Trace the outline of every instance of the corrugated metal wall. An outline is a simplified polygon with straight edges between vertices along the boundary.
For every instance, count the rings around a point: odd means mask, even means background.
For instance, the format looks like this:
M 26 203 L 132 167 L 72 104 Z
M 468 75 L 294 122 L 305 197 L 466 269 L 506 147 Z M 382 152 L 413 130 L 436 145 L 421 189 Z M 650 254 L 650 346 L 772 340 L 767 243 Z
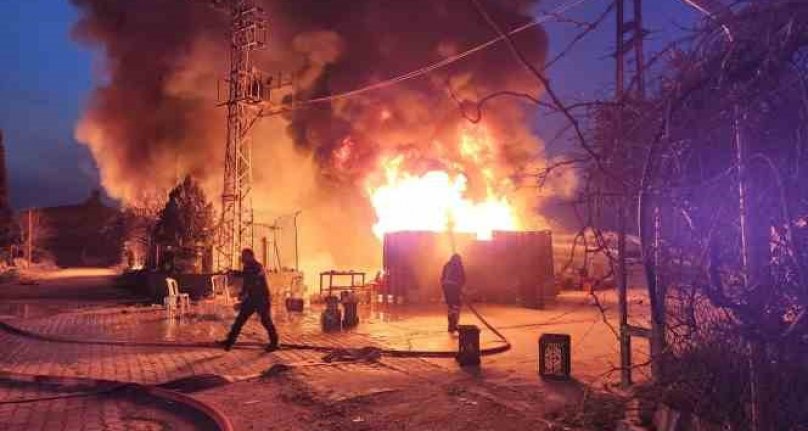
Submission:
M 529 232 L 495 232 L 491 241 L 477 241 L 473 235 L 424 232 L 401 232 L 386 234 L 384 242 L 384 266 L 387 277 L 386 293 L 405 297 L 408 302 L 428 302 L 441 300 L 440 275 L 442 267 L 454 250 L 462 255 L 467 275 L 466 292 L 477 300 L 506 303 L 521 303 L 527 306 L 538 306 L 543 298 L 557 295 L 553 279 L 552 234 L 548 231 Z

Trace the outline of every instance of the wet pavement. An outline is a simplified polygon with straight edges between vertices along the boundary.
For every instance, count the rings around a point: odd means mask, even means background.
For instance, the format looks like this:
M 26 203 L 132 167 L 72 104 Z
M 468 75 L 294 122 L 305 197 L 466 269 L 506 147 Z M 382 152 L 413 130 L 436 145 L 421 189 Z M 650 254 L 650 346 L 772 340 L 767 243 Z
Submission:
M 123 389 L 87 393 L 61 389 L 57 387 L 43 389 L 41 384 L 28 388 L 17 383 L 4 382 L 8 385 L 13 385 L 17 394 L 14 398 L 3 398 L 0 407 L 0 429 L 11 431 L 66 430 L 85 430 L 89 431 L 104 430 L 144 430 L 157 431 L 183 429 L 208 430 L 217 430 L 216 424 L 204 415 L 186 406 L 153 397 L 133 389 Z
M 484 358 L 480 369 L 462 369 L 451 359 L 403 358 L 385 357 L 378 361 L 325 364 L 322 352 L 306 350 L 283 350 L 269 354 L 251 346 L 266 342 L 266 334 L 255 317 L 248 322 L 239 341 L 246 346 L 226 353 L 222 349 L 173 347 L 171 343 L 209 342 L 224 337 L 235 314 L 232 307 L 221 303 L 203 302 L 192 305 L 191 312 L 179 319 L 172 318 L 160 307 L 126 305 L 137 299 L 110 286 L 110 277 L 95 276 L 41 280 L 38 285 L 0 286 L 0 320 L 34 333 L 90 341 L 169 342 L 163 346 L 137 346 L 46 342 L 0 331 L 0 371 L 72 378 L 90 378 L 144 384 L 156 384 L 193 376 L 220 375 L 239 386 L 283 365 L 298 382 L 304 383 L 308 394 L 324 403 L 340 403 L 359 398 L 379 396 L 425 386 L 461 385 L 464 391 L 471 390 L 476 398 L 506 403 L 509 410 L 531 416 L 572 402 L 582 393 L 581 384 L 602 385 L 615 379 L 618 344 L 610 326 L 604 323 L 604 317 L 583 292 L 565 292 L 541 311 L 501 305 L 478 305 L 478 311 L 510 340 L 511 351 Z M 441 305 L 401 306 L 373 304 L 360 307 L 360 324 L 352 330 L 324 334 L 320 328 L 320 306 L 309 306 L 304 313 L 288 313 L 279 305 L 272 310 L 283 342 L 341 348 L 375 347 L 380 349 L 408 351 L 456 351 L 457 336 L 447 333 L 444 309 Z M 95 402 L 89 396 L 19 404 L 10 402 L 28 396 L 48 396 L 55 388 L 28 388 L 12 382 L 0 382 L 0 418 L 13 418 L 14 429 L 164 429 L 142 422 L 143 427 L 123 425 L 108 418 L 130 418 L 139 405 L 165 427 L 174 424 L 172 429 L 206 429 L 191 424 L 196 418 L 181 414 L 172 419 L 169 412 L 122 395 L 110 400 L 111 408 Z M 571 334 L 573 383 L 548 383 L 537 377 L 538 337 L 543 333 Z M 71 413 L 64 413 L 63 428 L 42 426 L 31 421 L 40 416 L 26 411 L 58 411 L 63 407 L 71 412 L 91 410 L 83 428 L 69 428 Z M 464 310 L 460 323 L 480 326 L 482 348 L 500 346 L 501 341 L 470 313 Z M 607 309 L 605 319 L 614 325 L 616 309 L 614 295 L 601 293 L 601 301 Z M 645 323 L 643 297 L 636 294 L 632 299 L 635 323 Z M 640 342 L 634 343 L 636 361 L 647 359 L 647 346 Z M 199 393 L 200 399 L 217 399 L 216 390 Z M 221 408 L 233 410 L 233 405 L 225 403 Z

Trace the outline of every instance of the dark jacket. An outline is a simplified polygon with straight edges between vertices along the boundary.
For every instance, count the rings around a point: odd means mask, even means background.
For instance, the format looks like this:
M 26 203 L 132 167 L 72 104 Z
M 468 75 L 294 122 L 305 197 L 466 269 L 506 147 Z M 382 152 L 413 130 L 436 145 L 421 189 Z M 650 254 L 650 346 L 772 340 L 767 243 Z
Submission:
M 244 265 L 243 271 L 233 271 L 231 274 L 237 277 L 243 277 L 242 293 L 241 296 L 244 301 L 252 300 L 256 301 L 267 302 L 270 300 L 270 293 L 264 270 L 261 264 L 257 262 L 252 262 Z
M 461 292 L 466 280 L 464 268 L 462 262 L 459 258 L 452 258 L 449 262 L 444 265 L 441 277 L 441 285 L 443 290 L 445 301 L 449 306 L 459 306 L 461 301 Z
M 465 271 L 461 260 L 457 259 L 452 259 L 444 265 L 441 277 L 441 284 L 444 286 L 452 286 L 462 288 L 466 282 Z

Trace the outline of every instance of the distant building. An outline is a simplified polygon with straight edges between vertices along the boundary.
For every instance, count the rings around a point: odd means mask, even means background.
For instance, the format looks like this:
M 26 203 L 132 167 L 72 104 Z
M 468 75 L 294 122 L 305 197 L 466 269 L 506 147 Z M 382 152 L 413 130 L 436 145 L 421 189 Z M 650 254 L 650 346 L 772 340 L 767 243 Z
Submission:
M 63 267 L 115 266 L 122 261 L 124 228 L 120 210 L 103 204 L 100 191 L 94 191 L 87 200 L 79 204 L 33 209 L 33 238 L 39 253 L 53 260 L 56 265 Z M 23 231 L 28 229 L 28 211 L 23 211 L 18 215 Z

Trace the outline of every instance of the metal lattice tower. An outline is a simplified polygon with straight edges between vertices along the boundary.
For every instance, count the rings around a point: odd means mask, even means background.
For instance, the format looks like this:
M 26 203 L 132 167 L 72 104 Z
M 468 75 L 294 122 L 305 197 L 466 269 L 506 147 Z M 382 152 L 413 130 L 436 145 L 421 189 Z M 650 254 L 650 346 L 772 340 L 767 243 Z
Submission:
M 256 5 L 256 0 L 232 0 L 228 2 L 217 2 L 221 6 L 226 6 L 232 18 L 230 37 L 230 69 L 228 81 L 229 95 L 226 103 L 227 109 L 227 134 L 222 202 L 222 217 L 219 229 L 216 257 L 218 269 L 229 269 L 237 267 L 240 250 L 245 247 L 253 247 L 252 171 L 252 140 L 249 131 L 251 125 L 257 117 L 259 106 L 262 102 L 263 87 L 260 74 L 253 65 L 252 56 L 255 51 L 265 48 L 267 39 L 267 25 L 262 9 Z

